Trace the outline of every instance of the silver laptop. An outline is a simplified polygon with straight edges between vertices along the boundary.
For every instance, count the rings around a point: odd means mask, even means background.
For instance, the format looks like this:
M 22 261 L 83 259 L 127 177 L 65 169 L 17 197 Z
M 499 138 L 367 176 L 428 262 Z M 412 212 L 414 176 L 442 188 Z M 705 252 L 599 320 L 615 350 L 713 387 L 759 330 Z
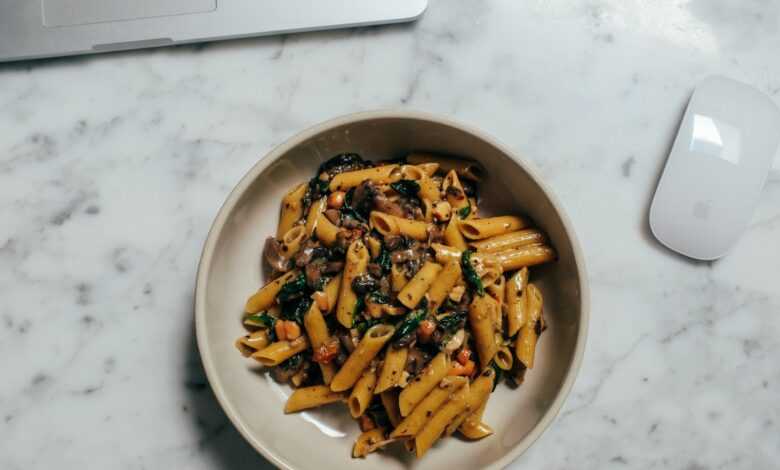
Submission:
M 0 62 L 27 59 L 131 49 L 321 29 L 410 21 L 420 16 L 427 6 L 427 0 L 0 0 Z

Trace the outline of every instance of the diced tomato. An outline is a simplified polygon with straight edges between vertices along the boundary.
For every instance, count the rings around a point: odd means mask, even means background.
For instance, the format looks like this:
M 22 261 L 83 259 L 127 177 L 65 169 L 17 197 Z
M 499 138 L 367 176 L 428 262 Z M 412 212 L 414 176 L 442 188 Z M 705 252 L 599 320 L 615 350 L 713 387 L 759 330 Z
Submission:
M 471 356 L 471 351 L 468 349 L 464 347 L 458 353 L 456 357 L 456 360 L 462 365 L 466 365 L 469 360 L 470 360 Z
M 339 351 L 339 343 L 337 339 L 333 338 L 332 339 L 324 343 L 317 348 L 316 348 L 312 357 L 315 362 L 322 364 L 328 364 L 335 358 Z
M 422 343 L 427 343 L 430 339 L 432 335 L 436 328 L 436 324 L 432 321 L 428 320 L 423 320 L 420 324 L 418 328 L 417 333 L 418 340 Z

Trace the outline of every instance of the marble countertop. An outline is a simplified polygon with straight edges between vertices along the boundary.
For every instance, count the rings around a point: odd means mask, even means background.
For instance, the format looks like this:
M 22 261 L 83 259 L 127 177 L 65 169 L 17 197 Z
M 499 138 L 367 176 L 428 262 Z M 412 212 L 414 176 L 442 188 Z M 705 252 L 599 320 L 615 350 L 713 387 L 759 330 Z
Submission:
M 573 392 L 557 421 L 511 468 L 588 469 L 748 469 L 776 467 L 780 456 L 780 283 L 780 182 L 769 182 L 749 230 L 729 256 L 715 263 L 694 263 L 671 254 L 653 241 L 646 224 L 648 204 L 687 99 L 698 80 L 715 73 L 748 82 L 780 102 L 780 3 L 756 1 L 529 0 L 432 0 L 427 14 L 416 24 L 245 40 L 204 45 L 0 65 L 0 468 L 246 469 L 267 465 L 230 425 L 209 390 L 195 346 L 192 315 L 194 276 L 201 248 L 213 216 L 234 184 L 269 149 L 303 128 L 336 115 L 374 108 L 399 107 L 444 114 L 484 129 L 531 159 L 560 197 L 575 224 L 587 258 L 592 288 L 592 320 L 586 358 Z

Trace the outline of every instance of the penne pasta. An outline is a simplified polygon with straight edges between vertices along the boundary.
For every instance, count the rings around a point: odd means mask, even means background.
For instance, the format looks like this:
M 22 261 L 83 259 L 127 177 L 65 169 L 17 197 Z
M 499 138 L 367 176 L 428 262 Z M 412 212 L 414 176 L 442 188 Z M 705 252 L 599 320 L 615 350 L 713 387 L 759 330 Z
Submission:
M 331 382 L 330 386 L 333 391 L 342 391 L 347 390 L 354 385 L 370 362 L 374 359 L 385 344 L 392 336 L 395 331 L 393 326 L 385 324 L 380 324 L 369 328 L 356 348 L 349 356 L 346 361 Z
M 375 428 L 364 432 L 358 437 L 353 447 L 352 458 L 363 458 L 375 450 L 377 445 L 384 440 L 385 430 L 382 428 Z
M 462 273 L 460 263 L 455 261 L 450 261 L 444 266 L 430 286 L 427 293 L 429 304 L 429 308 L 434 311 L 441 305 L 455 285 L 462 279 Z
M 477 440 L 488 436 L 494 433 L 494 430 L 488 425 L 481 421 L 487 404 L 487 398 L 477 409 L 475 412 L 465 418 L 463 422 L 458 428 L 461 434 L 466 438 L 470 440 Z
M 536 229 L 524 229 L 480 240 L 469 242 L 469 244 L 479 252 L 488 253 L 494 253 L 531 245 L 539 245 L 547 242 L 544 233 Z
M 447 244 L 448 245 L 461 252 L 468 248 L 467 244 L 463 236 L 460 231 L 458 224 L 459 224 L 459 217 L 453 215 L 450 219 L 444 232 L 444 239 Z
M 312 202 L 306 217 L 305 228 L 305 233 L 307 237 L 311 237 L 314 235 L 319 219 L 326 207 L 327 203 L 327 199 L 323 197 L 318 200 Z
M 460 230 L 464 237 L 473 240 L 479 240 L 505 234 L 522 229 L 528 225 L 528 222 L 523 218 L 515 216 L 502 216 L 482 219 L 471 219 L 460 222 L 459 226 Z
M 371 211 L 369 218 L 370 226 L 378 231 L 384 236 L 391 236 L 404 235 L 418 240 L 425 241 L 428 237 L 430 224 L 423 221 L 405 219 L 381 212 L 377 211 Z
M 253 353 L 266 347 L 270 342 L 269 336 L 267 331 L 263 329 L 257 330 L 247 335 L 241 337 L 236 340 L 235 345 L 244 357 L 249 357 Z
M 407 162 L 417 164 L 424 162 L 429 162 L 438 164 L 438 169 L 444 172 L 455 171 L 462 177 L 470 180 L 479 181 L 484 177 L 484 169 L 480 163 L 473 160 L 448 157 L 425 153 L 414 153 L 407 156 Z
M 388 390 L 380 393 L 380 399 L 388 417 L 388 419 L 393 427 L 397 427 L 402 420 L 398 406 L 398 398 L 399 392 L 396 390 Z
M 484 370 L 471 384 L 470 391 L 467 400 L 467 408 L 468 413 L 458 429 L 466 437 L 470 439 L 478 439 L 488 435 L 493 432 L 488 426 L 482 425 L 481 421 L 487 401 L 494 386 L 495 376 L 495 372 L 492 368 Z
M 399 396 L 399 409 L 402 416 L 407 416 L 425 397 L 447 374 L 450 367 L 450 358 L 444 353 L 438 353 L 422 370 L 403 390 Z
M 304 316 L 303 320 L 304 326 L 312 348 L 315 351 L 324 346 L 332 340 L 327 325 L 321 312 L 316 303 L 317 302 L 313 302 Z M 335 365 L 331 363 L 319 363 L 324 383 L 328 385 L 335 374 Z
M 470 384 L 466 384 L 455 392 L 451 399 L 437 411 L 430 420 L 414 438 L 416 454 L 417 458 L 421 458 L 441 436 L 448 424 L 467 408 L 467 397 L 470 392 Z
M 400 167 L 397 165 L 385 165 L 366 169 L 346 172 L 334 176 L 330 182 L 329 187 L 329 191 L 343 191 L 357 186 L 364 181 L 369 180 L 377 184 L 386 184 L 400 179 L 400 173 L 394 171 Z
M 410 438 L 415 436 L 429 421 L 434 414 L 447 400 L 451 398 L 453 393 L 469 382 L 465 377 L 451 377 L 444 379 L 428 393 L 426 397 L 406 416 L 390 434 L 390 438 Z
M 409 281 L 399 293 L 398 298 L 399 302 L 408 308 L 412 308 L 416 307 L 436 278 L 439 273 L 442 269 L 441 265 L 433 262 L 426 262 L 413 278 Z
M 506 285 L 506 302 L 507 324 L 507 336 L 511 337 L 517 334 L 520 328 L 525 324 L 527 319 L 526 314 L 527 309 L 526 304 L 525 290 L 528 280 L 528 268 L 523 268 L 512 275 Z
M 374 390 L 377 380 L 376 370 L 370 366 L 363 373 L 361 377 L 353 387 L 347 403 L 352 417 L 357 418 L 365 413 L 374 395 Z
M 399 292 L 405 287 L 408 282 L 408 280 L 402 268 L 396 264 L 391 265 L 391 287 L 393 292 Z
M 421 198 L 430 200 L 433 203 L 439 202 L 441 199 L 441 189 L 439 183 L 431 177 L 426 177 L 421 179 L 418 183 L 420 186 L 419 195 Z
M 462 185 L 456 172 L 454 171 L 449 171 L 443 181 L 442 187 L 447 201 L 455 212 L 465 209 L 466 207 L 470 207 L 470 203 L 466 195 Z
M 351 243 L 347 251 L 345 264 L 342 281 L 341 280 L 336 314 L 339 322 L 345 327 L 350 328 L 353 322 L 353 316 L 355 307 L 357 300 L 357 296 L 352 288 L 352 282 L 358 276 L 365 273 L 367 264 L 369 260 L 369 254 L 363 243 L 358 239 Z
M 296 225 L 287 231 L 281 238 L 281 248 L 285 257 L 289 258 L 295 255 L 299 250 L 306 236 L 306 228 L 302 225 Z
M 381 393 L 393 387 L 397 386 L 404 371 L 408 355 L 408 348 L 404 347 L 398 348 L 388 347 L 385 356 L 384 361 L 375 391 L 375 393 Z
M 330 247 L 336 242 L 338 233 L 341 230 L 335 225 L 324 215 L 320 214 L 317 219 L 315 227 L 315 233 L 319 241 L 320 241 L 326 246 Z
M 508 371 L 512 369 L 513 361 L 513 355 L 508 346 L 500 346 L 497 350 L 493 360 L 496 365 L 503 370 Z
M 494 310 L 496 306 L 495 301 L 487 296 L 475 296 L 470 305 L 469 310 L 469 323 L 471 327 L 481 368 L 485 369 L 493 358 L 497 350 L 493 320 L 495 316 Z
M 532 245 L 495 253 L 493 254 L 501 265 L 504 271 L 511 271 L 552 261 L 556 259 L 556 253 L 551 247 L 544 245 Z
M 300 274 L 294 270 L 284 274 L 280 277 L 269 282 L 262 287 L 248 299 L 245 308 L 245 312 L 249 314 L 254 314 L 271 307 L 274 303 L 276 297 L 283 285 Z
M 302 199 L 306 192 L 307 188 L 307 183 L 301 183 L 295 187 L 282 198 L 279 223 L 277 229 L 276 238 L 281 238 L 286 232 L 292 228 L 295 223 L 303 217 L 303 204 Z
M 294 391 L 287 400 L 284 409 L 284 413 L 291 413 L 321 406 L 328 404 L 342 401 L 346 398 L 345 394 L 331 391 L 330 388 L 324 385 L 316 385 L 312 386 L 299 388 Z
M 284 340 L 275 342 L 260 350 L 252 354 L 251 357 L 267 367 L 275 366 L 283 362 L 296 354 L 308 349 L 309 344 L 305 336 L 301 336 L 291 341 Z

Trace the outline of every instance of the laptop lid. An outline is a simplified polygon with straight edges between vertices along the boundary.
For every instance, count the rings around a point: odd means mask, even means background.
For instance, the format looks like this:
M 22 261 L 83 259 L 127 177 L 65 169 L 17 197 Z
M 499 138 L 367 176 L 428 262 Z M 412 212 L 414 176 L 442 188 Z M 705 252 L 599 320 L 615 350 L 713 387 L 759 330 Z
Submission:
M 420 16 L 428 5 L 426 0 L 121 0 L 3 0 L 0 4 L 0 62 L 27 59 L 131 49 L 322 29 L 411 21 Z

